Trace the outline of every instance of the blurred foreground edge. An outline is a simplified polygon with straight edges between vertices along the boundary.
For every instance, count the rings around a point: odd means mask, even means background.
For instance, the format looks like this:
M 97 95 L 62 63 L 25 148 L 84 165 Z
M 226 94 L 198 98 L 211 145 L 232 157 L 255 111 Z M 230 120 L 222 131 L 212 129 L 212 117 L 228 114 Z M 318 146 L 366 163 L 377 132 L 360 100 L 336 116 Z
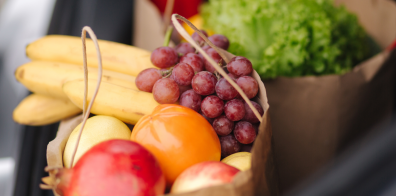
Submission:
M 337 196 L 341 195 L 356 196 L 367 196 L 371 195 L 382 196 L 392 196 L 396 195 L 396 118 L 394 118 L 391 126 L 386 127 L 382 126 L 377 128 L 378 131 L 373 132 L 348 149 L 331 164 L 330 164 L 319 172 L 312 176 L 302 184 L 286 194 L 288 196 Z
M 126 0 L 119 0 L 115 3 L 111 1 L 103 0 L 56 0 L 50 24 L 48 29 L 47 34 L 54 34 L 80 36 L 82 27 L 86 25 L 90 26 L 94 29 L 97 36 L 102 39 L 113 41 L 130 45 L 132 43 L 133 21 L 133 15 L 134 1 Z M 56 123 L 51 125 L 34 127 L 28 126 L 23 126 L 21 136 L 21 144 L 19 154 L 20 158 L 15 169 L 17 173 L 13 196 L 53 196 L 52 190 L 41 190 L 39 186 L 42 177 L 49 175 L 44 172 L 44 168 L 47 164 L 46 157 L 46 151 L 48 143 L 55 138 L 60 123 Z

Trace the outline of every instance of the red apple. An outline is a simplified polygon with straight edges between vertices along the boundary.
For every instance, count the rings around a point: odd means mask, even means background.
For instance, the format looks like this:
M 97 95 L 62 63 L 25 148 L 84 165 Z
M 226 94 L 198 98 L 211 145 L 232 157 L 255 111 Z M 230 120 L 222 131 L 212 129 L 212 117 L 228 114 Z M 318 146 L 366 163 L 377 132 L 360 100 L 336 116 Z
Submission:
M 221 162 L 213 161 L 208 161 L 206 162 L 198 163 L 188 168 L 179 175 L 175 181 L 171 189 L 171 193 L 179 193 L 191 191 L 206 187 L 228 183 L 232 181 L 234 177 L 240 170 L 236 168 Z
M 165 178 L 158 163 L 155 158 L 151 153 L 138 143 L 126 140 L 117 140 L 104 141 L 98 144 L 93 147 L 82 156 L 73 168 L 69 169 L 61 169 L 57 175 L 56 182 L 60 182 L 54 188 L 62 195 L 67 196 L 84 195 L 107 196 L 151 196 L 162 195 L 165 190 Z

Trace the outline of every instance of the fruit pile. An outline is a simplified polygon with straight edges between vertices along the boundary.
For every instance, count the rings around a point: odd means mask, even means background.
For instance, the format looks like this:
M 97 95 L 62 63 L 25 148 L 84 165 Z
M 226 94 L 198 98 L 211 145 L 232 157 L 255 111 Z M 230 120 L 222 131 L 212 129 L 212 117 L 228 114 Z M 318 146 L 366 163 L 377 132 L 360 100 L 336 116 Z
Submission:
M 174 48 L 165 46 L 155 49 L 151 55 L 151 62 L 160 69 L 151 68 L 143 70 L 136 78 L 136 85 L 139 90 L 147 92 L 152 92 L 155 100 L 161 104 L 172 104 L 178 101 L 180 105 L 190 108 L 201 114 L 209 121 L 220 138 L 222 151 L 222 158 L 240 151 L 248 151 L 256 137 L 259 120 L 234 87 L 224 78 L 219 74 L 211 64 L 188 43 L 181 43 Z M 259 90 L 258 83 L 254 78 L 250 76 L 253 70 L 252 64 L 247 58 L 239 56 L 232 58 L 226 65 L 219 54 L 212 48 L 195 32 L 192 36 L 193 40 L 199 44 L 211 58 L 217 62 L 240 87 L 250 100 L 255 98 Z M 207 38 L 215 45 L 222 49 L 227 50 L 229 45 L 228 39 L 223 35 L 215 34 Z M 250 101 L 262 116 L 264 112 L 263 109 L 257 102 Z M 207 37 L 207 32 L 202 30 L 200 31 Z
M 57 134 L 63 140 L 51 149 L 59 154 L 48 153 L 48 159 L 59 159 L 60 146 L 65 145 L 60 163 L 64 168 L 49 167 L 50 177 L 43 178 L 42 189 L 52 189 L 61 195 L 116 195 L 161 195 L 166 192 L 179 193 L 232 182 L 237 172 L 250 169 L 251 153 L 242 151 L 249 151 L 257 135 L 258 120 L 248 105 L 230 83 L 224 78 L 188 43 L 179 44 L 176 48 L 160 47 L 151 53 L 134 47 L 101 40 L 97 42 L 101 48 L 103 63 L 102 81 L 96 99 L 93 94 L 99 71 L 92 40 L 87 40 L 88 78 L 84 81 L 84 73 L 80 55 L 81 43 L 79 38 L 64 36 L 47 36 L 34 42 L 27 47 L 27 55 L 33 61 L 19 67 L 15 73 L 16 78 L 34 94 L 23 100 L 14 112 L 14 119 L 18 122 L 31 125 L 41 125 L 51 123 L 81 113 L 83 107 L 85 87 L 88 86 L 87 101 L 94 104 L 85 113 L 86 118 L 90 112 L 95 115 L 74 128 L 72 132 Z M 236 57 L 226 64 L 214 48 L 209 47 L 199 35 L 194 34 L 193 38 L 228 74 L 250 99 L 254 99 L 259 90 L 258 82 L 250 76 L 253 70 L 250 61 L 243 57 Z M 223 50 L 228 48 L 228 39 L 221 35 L 213 35 L 208 39 Z M 250 101 L 262 116 L 263 110 L 259 104 Z M 134 125 L 132 133 L 126 123 Z

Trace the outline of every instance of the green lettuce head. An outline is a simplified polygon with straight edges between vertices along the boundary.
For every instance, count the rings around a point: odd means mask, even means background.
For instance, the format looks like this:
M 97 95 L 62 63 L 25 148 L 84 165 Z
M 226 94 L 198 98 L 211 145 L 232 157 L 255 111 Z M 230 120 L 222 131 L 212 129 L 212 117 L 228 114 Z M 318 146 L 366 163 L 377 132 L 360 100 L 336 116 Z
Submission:
M 369 46 L 368 37 L 363 29 L 359 24 L 356 16 L 348 12 L 343 6 L 335 7 L 331 0 L 211 0 L 201 8 L 201 14 L 204 20 L 205 27 L 217 33 L 227 36 L 230 42 L 229 52 L 239 56 L 243 56 L 251 60 L 255 69 L 262 78 L 274 78 L 280 76 L 290 77 L 311 75 L 342 74 L 349 71 L 353 66 L 369 57 Z

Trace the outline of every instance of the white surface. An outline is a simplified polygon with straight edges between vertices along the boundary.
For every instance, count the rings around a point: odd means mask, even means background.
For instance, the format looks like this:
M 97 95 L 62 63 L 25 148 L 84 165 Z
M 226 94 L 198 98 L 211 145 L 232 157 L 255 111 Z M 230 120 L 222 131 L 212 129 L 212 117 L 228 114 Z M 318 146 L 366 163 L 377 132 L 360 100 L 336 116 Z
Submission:
M 14 79 L 14 72 L 17 67 L 29 61 L 25 54 L 25 48 L 27 44 L 46 34 L 52 13 L 55 0 L 8 0 L 1 6 L 0 17 L 0 125 L 0 196 L 11 196 L 14 188 L 15 176 L 14 168 L 16 168 L 15 163 L 18 163 L 18 156 L 21 139 L 21 126 L 13 122 L 12 117 L 12 111 L 23 98 L 27 95 L 28 91 Z M 1 159 L 4 157 L 11 157 L 13 158 Z

